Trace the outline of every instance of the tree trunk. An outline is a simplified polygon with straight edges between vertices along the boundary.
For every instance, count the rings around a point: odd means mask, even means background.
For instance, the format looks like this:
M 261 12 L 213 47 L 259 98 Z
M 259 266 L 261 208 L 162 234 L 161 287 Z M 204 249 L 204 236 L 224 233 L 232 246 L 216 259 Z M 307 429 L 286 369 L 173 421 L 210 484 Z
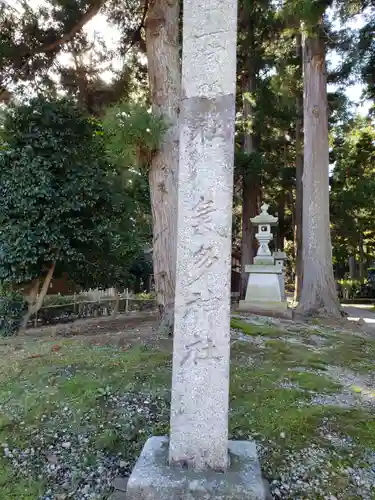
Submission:
M 285 215 L 286 195 L 284 189 L 280 194 L 278 200 L 278 229 L 276 235 L 276 250 L 284 251 L 285 235 L 287 231 L 285 219 Z
M 44 280 L 42 288 L 38 296 L 38 292 L 40 280 L 39 279 L 35 282 L 38 283 L 32 288 L 33 302 L 29 301 L 28 307 L 28 311 L 26 313 L 23 318 L 22 324 L 22 328 L 26 328 L 28 322 L 32 315 L 36 314 L 42 306 L 45 297 L 48 291 L 55 269 L 55 263 L 53 263 L 50 268 Z
M 151 0 L 146 18 L 145 29 L 149 79 L 152 105 L 155 114 L 164 118 L 169 126 L 159 151 L 152 160 L 149 176 L 150 192 L 153 222 L 153 263 L 156 297 L 160 313 L 161 325 L 171 335 L 173 328 L 175 281 L 176 246 L 177 220 L 177 183 L 179 152 L 178 143 L 179 139 L 178 118 L 180 95 L 179 24 L 179 0 Z
M 333 273 L 329 210 L 329 158 L 326 74 L 325 59 L 325 47 L 324 40 L 318 28 L 315 35 L 310 35 L 304 39 L 303 53 L 304 69 L 304 116 L 305 134 L 303 188 L 303 278 L 299 307 L 300 312 L 307 314 L 323 314 L 337 317 L 341 315 Z
M 303 147 L 303 92 L 298 90 L 296 101 L 296 189 L 294 237 L 295 261 L 295 281 L 294 300 L 296 303 L 299 301 L 302 282 L 303 272 L 302 266 L 303 262 L 302 257 L 302 216 L 303 194 L 303 186 L 302 182 L 304 158 Z M 296 53 L 298 64 L 298 70 L 297 77 L 302 80 L 302 34 L 299 32 L 296 37 Z
M 360 282 L 364 284 L 365 278 L 365 264 L 366 266 L 365 257 L 364 246 L 363 235 L 364 234 L 360 233 L 359 238 L 359 274 Z
M 256 215 L 258 203 L 259 181 L 258 176 L 252 172 L 245 170 L 242 177 L 243 181 L 242 190 L 242 228 L 241 251 L 241 270 L 240 293 L 240 298 L 244 299 L 246 292 L 248 278 L 248 274 L 245 270 L 245 266 L 253 263 L 255 255 L 255 231 L 250 219 Z M 255 152 L 255 145 L 254 136 L 250 124 L 252 120 L 253 111 L 249 98 L 255 89 L 255 78 L 250 68 L 248 78 L 244 79 L 243 91 L 243 119 L 245 123 L 244 146 L 244 151 L 249 155 Z
M 241 279 L 240 292 L 241 298 L 244 298 L 246 291 L 248 275 L 245 270 L 245 266 L 253 263 L 254 258 L 256 254 L 256 245 L 254 241 L 255 237 L 255 231 L 250 219 L 255 216 L 257 212 L 259 185 L 254 178 L 245 174 L 243 180 L 243 193 L 242 216 L 242 228 L 241 251 Z
M 40 283 L 40 278 L 36 278 L 38 279 L 35 279 L 30 288 L 27 296 L 26 299 L 28 306 L 28 310 L 25 314 L 22 320 L 21 327 L 22 328 L 26 328 L 28 322 L 32 314 L 32 311 L 36 303 L 38 295 Z

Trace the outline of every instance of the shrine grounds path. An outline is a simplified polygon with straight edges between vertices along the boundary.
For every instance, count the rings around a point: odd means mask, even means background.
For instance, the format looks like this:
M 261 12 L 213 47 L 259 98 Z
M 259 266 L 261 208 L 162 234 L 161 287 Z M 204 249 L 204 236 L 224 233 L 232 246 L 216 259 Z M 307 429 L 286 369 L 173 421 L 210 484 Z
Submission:
M 154 318 L 150 316 L 130 323 L 123 318 L 38 332 L 0 342 L 0 498 L 10 500 L 103 500 L 108 498 L 113 480 L 119 474 L 126 476 L 130 471 L 148 435 L 168 433 L 172 340 L 157 335 Z M 259 316 L 233 315 L 232 320 L 232 344 L 230 410 L 230 436 L 235 439 L 253 439 L 257 442 L 264 475 L 270 481 L 273 498 L 280 499 L 371 500 L 375 498 L 375 335 L 352 321 L 343 321 L 339 324 L 313 321 L 309 323 L 265 318 Z

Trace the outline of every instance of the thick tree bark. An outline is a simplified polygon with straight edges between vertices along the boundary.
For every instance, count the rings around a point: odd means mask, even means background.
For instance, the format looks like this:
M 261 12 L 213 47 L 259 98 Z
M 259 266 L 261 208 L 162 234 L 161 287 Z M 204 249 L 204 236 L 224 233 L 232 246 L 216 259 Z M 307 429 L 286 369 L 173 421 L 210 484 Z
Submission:
M 359 238 L 359 276 L 361 283 L 364 283 L 365 277 L 365 270 L 366 264 L 365 260 L 364 243 L 363 235 L 364 234 L 360 233 Z
M 240 292 L 241 298 L 244 298 L 246 291 L 248 277 L 248 273 L 245 272 L 245 266 L 253 263 L 254 258 L 256 254 L 255 231 L 250 219 L 255 216 L 257 212 L 259 193 L 259 183 L 249 175 L 245 174 L 243 178 L 243 193 L 242 216 L 242 228 L 241 251 L 241 279 Z
M 284 190 L 280 193 L 278 200 L 278 230 L 276 234 L 276 250 L 284 251 L 285 237 L 287 230 L 285 219 L 286 193 Z
M 36 278 L 32 283 L 29 289 L 28 288 L 28 293 L 26 297 L 26 299 L 28 306 L 28 310 L 25 314 L 22 320 L 21 327 L 24 328 L 27 326 L 27 322 L 28 322 L 32 314 L 33 307 L 35 306 L 37 299 L 39 291 L 40 283 L 40 278 Z
M 304 118 L 305 134 L 303 188 L 303 278 L 299 307 L 299 311 L 306 314 L 322 314 L 340 317 L 340 308 L 333 273 L 329 210 L 329 155 L 328 132 L 327 99 L 327 86 L 325 60 L 325 46 L 324 39 L 317 29 L 316 36 L 305 37 L 303 47 L 304 75 Z
M 250 172 L 245 171 L 243 175 L 242 196 L 242 228 L 241 251 L 241 270 L 240 297 L 243 299 L 246 293 L 248 274 L 245 270 L 246 265 L 252 264 L 256 252 L 255 245 L 255 231 L 250 219 L 256 215 L 258 203 L 259 185 L 259 180 L 257 176 Z M 256 83 L 254 74 L 250 67 L 248 78 L 243 79 L 243 119 L 245 123 L 244 146 L 244 151 L 249 155 L 255 152 L 256 148 L 253 133 L 250 126 L 252 120 L 253 110 L 248 96 L 254 92 Z
M 303 93 L 298 91 L 296 102 L 296 190 L 294 236 L 295 262 L 295 280 L 294 301 L 299 302 L 303 273 L 302 264 L 303 266 L 302 253 L 302 216 L 303 194 L 303 186 L 302 182 L 304 157 L 303 148 Z M 298 77 L 302 78 L 302 34 L 299 32 L 296 37 L 296 55 L 298 63 Z
M 153 158 L 149 174 L 150 192 L 153 222 L 153 264 L 156 296 L 161 318 L 161 326 L 171 334 L 173 329 L 175 281 L 177 214 L 177 183 L 179 152 L 178 143 L 179 139 L 178 118 L 180 95 L 181 75 L 179 55 L 179 0 L 151 0 L 145 23 L 146 45 L 147 50 L 149 79 L 153 112 L 165 119 L 169 127 L 159 151 Z
M 354 255 L 350 255 L 348 261 L 349 269 L 349 273 L 350 279 L 355 280 L 357 277 L 357 267 L 356 260 Z M 354 253 L 355 253 L 353 249 L 350 250 Z

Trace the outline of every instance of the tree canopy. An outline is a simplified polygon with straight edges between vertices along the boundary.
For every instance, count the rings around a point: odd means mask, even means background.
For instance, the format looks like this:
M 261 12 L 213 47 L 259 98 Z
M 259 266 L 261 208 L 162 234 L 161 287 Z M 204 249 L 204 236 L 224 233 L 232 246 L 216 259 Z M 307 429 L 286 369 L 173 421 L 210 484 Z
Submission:
M 57 274 L 64 268 L 83 286 L 121 285 L 133 279 L 128 262 L 143 258 L 143 247 L 151 247 L 152 223 L 161 219 L 161 203 L 151 209 L 150 194 L 164 196 L 160 188 L 166 169 L 149 178 L 150 166 L 157 155 L 160 144 L 168 134 L 169 121 L 148 112 L 161 93 L 150 93 L 145 56 L 154 4 L 137 0 L 57 0 L 42 3 L 27 2 L 0 4 L 0 138 L 1 187 L 4 191 L 4 205 L 1 210 L 2 222 L 1 277 L 22 283 L 46 273 L 54 261 Z M 243 244 L 252 237 L 252 228 L 244 222 L 259 209 L 263 200 L 271 203 L 271 211 L 278 212 L 280 224 L 276 245 L 285 248 L 293 263 L 301 245 L 297 235 L 300 223 L 301 179 L 304 147 L 301 109 L 303 82 L 301 51 L 302 34 L 320 37 L 327 55 L 328 105 L 331 172 L 331 211 L 334 261 L 340 278 L 345 268 L 348 254 L 370 262 L 374 255 L 371 196 L 374 175 L 371 167 L 373 127 L 370 118 L 353 118 L 354 111 L 347 89 L 353 83 L 361 83 L 364 96 L 374 103 L 374 4 L 368 0 L 283 0 L 278 2 L 241 0 L 239 4 L 236 156 L 233 246 L 251 257 L 256 249 Z M 111 44 L 102 33 L 89 34 L 88 25 L 98 15 L 116 34 L 116 45 Z M 25 104 L 25 88 L 29 95 L 43 95 Z M 22 215 L 24 222 L 14 226 L 11 221 Z
M 0 278 L 4 280 L 21 283 L 26 283 L 46 273 L 53 266 L 62 265 L 68 262 L 84 262 L 89 254 L 107 243 L 107 234 L 120 207 L 115 198 L 118 173 L 107 160 L 104 149 L 102 128 L 97 121 L 85 115 L 74 103 L 66 99 L 52 100 L 38 97 L 25 104 L 10 107 L 5 116 L 2 147 L 0 154 L 0 189 L 2 200 L 0 211 Z

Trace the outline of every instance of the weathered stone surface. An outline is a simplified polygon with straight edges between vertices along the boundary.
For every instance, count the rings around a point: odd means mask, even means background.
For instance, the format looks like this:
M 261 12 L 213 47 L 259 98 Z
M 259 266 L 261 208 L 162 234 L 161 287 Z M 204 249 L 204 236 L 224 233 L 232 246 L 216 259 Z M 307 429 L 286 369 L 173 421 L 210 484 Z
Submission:
M 171 429 L 169 458 L 171 463 L 184 463 L 197 470 L 206 469 L 225 470 L 228 463 L 228 400 L 229 378 L 230 302 L 231 240 L 234 142 L 237 7 L 234 0 L 211 0 L 207 3 L 199 0 L 184 0 L 184 11 L 182 82 L 182 99 L 180 111 L 180 150 L 178 200 L 178 220 L 175 319 L 171 412 Z
M 275 266 L 279 266 L 281 267 L 283 271 L 279 276 L 280 287 L 282 299 L 284 301 L 286 300 L 285 287 L 284 267 L 284 263 L 287 259 L 287 254 L 283 251 L 277 251 L 275 252 L 274 252 L 273 256 L 275 260 Z
M 169 466 L 167 462 L 168 458 L 168 438 L 154 437 L 148 440 L 129 480 L 126 500 L 264 500 L 268 498 L 267 490 L 263 481 L 257 456 L 255 444 L 251 442 L 238 441 L 234 442 L 229 441 L 229 448 L 230 466 L 225 473 L 219 473 L 211 470 L 201 471 L 192 471 L 179 466 Z
M 205 3 L 198 0 L 183 0 L 183 50 L 182 73 L 182 97 L 194 97 L 198 96 L 210 98 L 220 95 L 229 95 L 235 93 L 236 72 L 237 16 L 237 2 L 230 0 L 211 0 Z
M 170 439 L 153 437 L 148 440 L 127 484 L 126 500 L 265 500 L 266 494 L 254 443 L 248 442 L 228 442 L 228 406 L 229 384 L 231 242 L 236 78 L 236 50 L 237 2 L 233 0 L 183 0 L 183 20 L 182 99 L 180 109 L 180 158 L 179 165 L 176 285 Z
M 113 486 L 115 490 L 123 491 L 125 492 L 127 488 L 128 478 L 119 477 L 115 479 L 113 483 Z
M 108 500 L 126 500 L 126 493 L 123 491 L 118 490 L 120 491 L 114 491 L 116 492 L 112 493 Z
M 271 273 L 259 273 L 252 271 L 249 275 L 249 279 L 245 299 L 246 301 L 279 302 L 281 303 L 282 299 L 279 279 L 278 275 L 275 271 Z
M 283 273 L 283 269 L 282 266 L 278 265 L 276 266 L 273 261 L 272 264 L 267 263 L 261 264 L 246 265 L 245 267 L 245 271 L 249 273 L 253 272 L 259 274 L 279 274 Z
M 293 314 L 291 308 L 288 308 L 287 302 L 266 302 L 251 300 L 253 301 L 240 300 L 239 303 L 238 310 L 243 312 L 247 312 L 260 315 L 282 317 L 287 319 L 291 319 Z

